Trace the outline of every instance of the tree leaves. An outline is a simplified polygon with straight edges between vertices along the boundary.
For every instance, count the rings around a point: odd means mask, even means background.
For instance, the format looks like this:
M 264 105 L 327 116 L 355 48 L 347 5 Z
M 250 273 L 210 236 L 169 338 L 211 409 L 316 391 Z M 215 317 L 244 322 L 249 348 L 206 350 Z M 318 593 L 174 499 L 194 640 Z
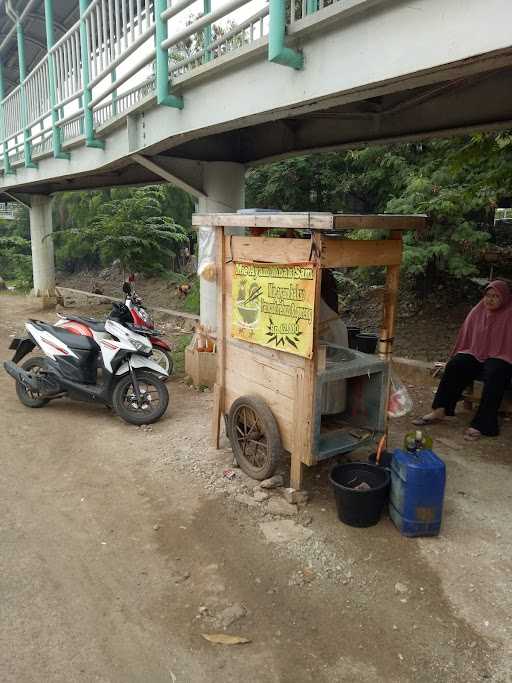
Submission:
M 497 134 L 483 134 L 417 143 L 383 147 L 373 146 L 344 152 L 295 158 L 250 170 L 247 175 L 246 195 L 249 206 L 295 211 L 308 210 L 354 213 L 426 213 L 432 218 L 429 230 L 420 235 L 406 233 L 404 240 L 405 248 L 403 268 L 406 273 L 415 277 L 431 275 L 436 272 L 459 278 L 477 273 L 481 251 L 487 242 L 495 239 L 494 210 L 499 205 L 512 206 L 512 133 L 508 131 Z M 368 238 L 368 232 L 356 235 L 358 239 Z

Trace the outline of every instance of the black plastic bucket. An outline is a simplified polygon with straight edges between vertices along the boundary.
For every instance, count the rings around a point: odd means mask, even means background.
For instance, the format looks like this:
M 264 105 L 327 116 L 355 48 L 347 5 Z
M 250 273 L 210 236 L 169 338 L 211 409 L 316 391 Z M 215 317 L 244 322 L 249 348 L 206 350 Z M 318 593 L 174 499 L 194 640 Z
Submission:
M 372 464 L 361 462 L 334 465 L 330 473 L 329 478 L 334 490 L 338 517 L 341 522 L 354 527 L 368 527 L 377 524 L 380 519 L 383 508 L 388 500 L 390 488 L 390 474 L 387 469 Z M 365 482 L 370 488 L 365 490 L 355 489 L 354 485 Z
M 378 335 L 371 333 L 360 333 L 355 338 L 357 350 L 366 353 L 370 354 L 374 354 L 376 350 L 378 341 Z
M 356 349 L 356 338 L 360 333 L 360 327 L 354 326 L 347 326 L 348 340 L 349 349 L 350 348 Z

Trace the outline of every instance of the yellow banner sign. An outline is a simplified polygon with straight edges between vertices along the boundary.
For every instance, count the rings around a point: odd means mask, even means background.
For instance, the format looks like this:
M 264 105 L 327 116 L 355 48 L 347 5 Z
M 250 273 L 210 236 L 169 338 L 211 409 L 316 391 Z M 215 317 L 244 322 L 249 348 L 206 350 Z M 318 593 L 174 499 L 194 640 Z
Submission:
M 292 264 L 274 264 L 235 262 L 232 286 L 232 337 L 274 349 L 278 349 L 311 359 L 313 342 L 315 289 L 314 284 L 314 269 L 312 263 Z

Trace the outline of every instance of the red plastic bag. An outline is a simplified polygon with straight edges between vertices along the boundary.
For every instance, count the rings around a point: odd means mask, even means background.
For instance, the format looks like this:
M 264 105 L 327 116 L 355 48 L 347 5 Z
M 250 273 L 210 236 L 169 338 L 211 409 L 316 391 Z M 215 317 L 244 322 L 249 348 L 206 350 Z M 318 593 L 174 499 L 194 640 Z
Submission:
M 390 386 L 390 390 L 388 406 L 388 416 L 391 418 L 395 418 L 402 417 L 411 412 L 413 408 L 413 401 L 406 387 L 400 379 L 391 372 Z

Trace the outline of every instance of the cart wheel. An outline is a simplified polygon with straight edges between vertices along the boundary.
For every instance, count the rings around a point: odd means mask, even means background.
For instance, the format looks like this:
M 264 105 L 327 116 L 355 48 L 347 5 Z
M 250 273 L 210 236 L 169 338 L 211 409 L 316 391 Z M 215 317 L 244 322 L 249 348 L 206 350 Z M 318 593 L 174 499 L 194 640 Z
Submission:
M 271 411 L 263 400 L 255 396 L 242 396 L 235 400 L 229 412 L 227 432 L 235 458 L 242 470 L 250 477 L 259 480 L 263 480 L 269 477 L 274 473 L 283 449 L 277 423 Z

